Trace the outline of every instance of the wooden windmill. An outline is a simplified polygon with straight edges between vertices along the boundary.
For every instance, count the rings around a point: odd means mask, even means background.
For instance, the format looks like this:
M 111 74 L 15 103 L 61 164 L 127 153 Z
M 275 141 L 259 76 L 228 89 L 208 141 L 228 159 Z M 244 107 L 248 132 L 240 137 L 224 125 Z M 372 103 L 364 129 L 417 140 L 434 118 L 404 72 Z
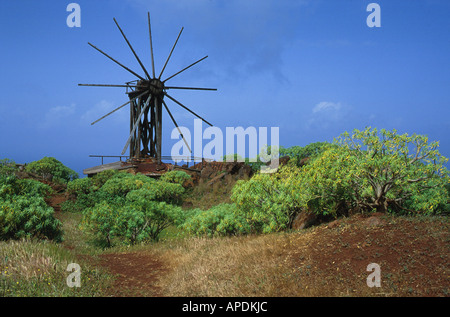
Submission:
M 208 56 L 202 58 L 172 75 L 164 79 L 161 78 L 182 33 L 184 28 L 182 28 L 159 75 L 156 77 L 154 60 L 150 16 L 148 12 L 148 21 L 152 70 L 152 75 L 149 74 L 114 17 L 114 21 L 122 35 L 145 74 L 142 76 L 122 64 L 92 44 L 88 43 L 92 47 L 138 78 L 123 85 L 109 84 L 79 84 L 79 86 L 112 87 L 126 87 L 129 101 L 100 118 L 92 123 L 92 125 L 96 123 L 129 104 L 130 104 L 130 134 L 122 153 L 123 156 L 130 147 L 130 157 L 138 158 L 153 157 L 157 159 L 159 165 L 161 161 L 162 119 L 163 106 L 168 113 L 190 151 L 189 145 L 182 134 L 177 123 L 164 100 L 165 96 L 175 103 L 191 113 L 212 127 L 210 123 L 167 93 L 167 90 L 175 90 L 179 89 L 188 90 L 205 90 L 214 91 L 218 89 L 208 88 L 184 87 L 166 86 L 166 82 L 207 58 Z

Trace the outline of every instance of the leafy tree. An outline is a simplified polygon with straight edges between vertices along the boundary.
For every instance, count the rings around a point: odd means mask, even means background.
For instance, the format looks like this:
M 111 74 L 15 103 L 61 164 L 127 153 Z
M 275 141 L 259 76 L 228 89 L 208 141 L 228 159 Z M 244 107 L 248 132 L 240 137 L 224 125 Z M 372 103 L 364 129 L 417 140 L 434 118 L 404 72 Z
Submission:
M 339 146 L 337 150 L 341 158 L 345 156 L 346 160 L 345 167 L 335 173 L 336 177 L 329 175 L 337 181 L 344 181 L 354 193 L 353 198 L 358 207 L 367 210 L 374 209 L 381 212 L 387 212 L 389 207 L 414 212 L 432 213 L 440 203 L 445 202 L 448 197 L 444 186 L 450 182 L 448 170 L 443 166 L 448 160 L 438 152 L 439 142 L 429 142 L 427 136 L 415 134 L 411 135 L 405 134 L 399 135 L 396 130 L 390 131 L 373 129 L 369 127 L 362 131 L 354 130 L 353 134 L 345 133 L 335 141 Z M 330 161 L 326 165 L 331 166 Z

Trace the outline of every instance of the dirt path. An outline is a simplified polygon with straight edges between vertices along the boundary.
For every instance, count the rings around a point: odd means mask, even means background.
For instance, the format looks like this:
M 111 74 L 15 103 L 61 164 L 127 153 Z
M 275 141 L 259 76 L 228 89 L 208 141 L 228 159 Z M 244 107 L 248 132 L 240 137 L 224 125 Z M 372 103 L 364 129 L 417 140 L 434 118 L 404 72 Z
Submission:
M 136 252 L 132 253 L 118 253 L 106 254 L 101 256 L 100 265 L 108 269 L 110 273 L 116 275 L 116 279 L 113 287 L 108 291 L 107 296 L 128 297 L 149 297 L 162 296 L 162 290 L 158 285 L 159 277 L 167 272 L 167 270 L 161 260 L 148 252 Z
M 52 195 L 48 200 L 47 202 L 49 206 L 50 206 L 54 209 L 55 213 L 55 216 L 58 217 L 58 215 L 61 211 L 61 204 L 67 200 L 67 198 L 65 194 L 63 193 L 59 193 Z

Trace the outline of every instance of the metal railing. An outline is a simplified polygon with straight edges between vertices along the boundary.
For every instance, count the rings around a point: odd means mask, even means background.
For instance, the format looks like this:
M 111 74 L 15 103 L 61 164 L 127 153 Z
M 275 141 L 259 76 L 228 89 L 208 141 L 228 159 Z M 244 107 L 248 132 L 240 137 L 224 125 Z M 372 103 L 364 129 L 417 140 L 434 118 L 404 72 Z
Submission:
M 179 163 L 184 161 L 187 165 L 188 168 L 191 161 L 192 162 L 195 164 L 201 162 L 210 162 L 215 161 L 212 159 L 199 157 L 191 156 L 161 156 L 161 160 L 170 161 L 174 162 L 175 167 L 176 165 L 177 167 Z M 123 158 L 126 161 L 132 158 L 129 156 L 122 156 L 100 155 L 89 155 L 89 157 L 96 158 L 101 158 L 101 165 L 104 165 L 104 158 L 119 158 L 121 162 Z
M 101 160 L 102 164 L 100 165 L 104 165 L 104 158 L 120 158 L 120 160 L 121 162 L 123 157 L 124 158 L 129 159 L 131 157 L 129 156 L 115 156 L 99 155 L 89 155 L 89 157 L 94 157 L 101 158 Z

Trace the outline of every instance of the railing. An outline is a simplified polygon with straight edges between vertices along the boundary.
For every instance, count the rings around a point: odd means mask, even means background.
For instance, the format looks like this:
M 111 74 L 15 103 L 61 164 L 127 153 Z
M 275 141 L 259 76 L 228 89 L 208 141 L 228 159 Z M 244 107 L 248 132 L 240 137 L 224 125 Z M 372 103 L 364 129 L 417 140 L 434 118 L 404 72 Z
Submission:
M 193 156 L 161 156 L 161 160 L 171 161 L 174 162 L 174 166 L 178 166 L 178 163 L 183 161 L 186 162 L 187 166 L 189 167 L 190 162 L 196 163 L 201 162 L 209 162 L 213 161 L 213 159 L 197 157 Z M 96 158 L 101 158 L 101 165 L 104 165 L 104 158 L 119 158 L 121 162 L 123 158 L 126 161 L 132 157 L 128 156 L 118 156 L 98 155 L 89 155 L 89 157 Z
M 114 156 L 98 155 L 89 155 L 89 157 L 96 157 L 101 158 L 102 166 L 104 163 L 104 158 L 120 158 L 120 160 L 121 162 L 123 157 L 124 158 L 129 159 L 131 157 L 129 156 Z

